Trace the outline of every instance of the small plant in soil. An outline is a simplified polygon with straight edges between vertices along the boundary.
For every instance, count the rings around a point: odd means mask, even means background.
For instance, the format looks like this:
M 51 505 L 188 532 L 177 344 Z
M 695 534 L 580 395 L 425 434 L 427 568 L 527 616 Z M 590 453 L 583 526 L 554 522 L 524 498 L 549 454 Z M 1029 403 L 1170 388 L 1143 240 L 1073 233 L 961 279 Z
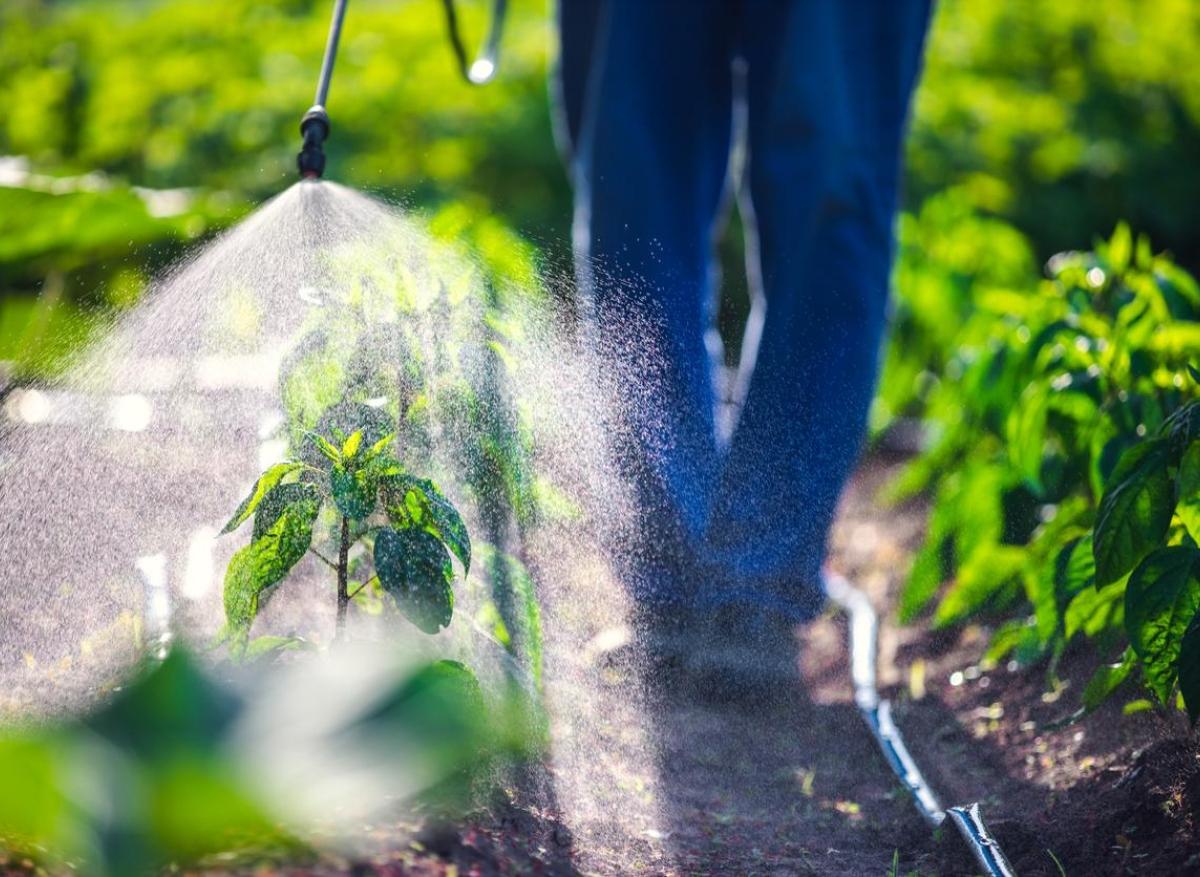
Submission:
M 250 629 L 265 598 L 282 583 L 305 555 L 311 553 L 331 569 L 336 585 L 336 638 L 343 638 L 349 605 L 365 590 L 377 595 L 425 633 L 433 634 L 450 624 L 454 605 L 452 555 L 459 559 L 465 576 L 471 561 L 471 543 L 462 516 L 434 482 L 412 475 L 390 451 L 395 435 L 382 435 L 368 423 L 347 433 L 334 426 L 327 436 L 312 432 L 305 434 L 311 452 L 267 468 L 221 532 L 231 533 L 253 517 L 252 541 L 233 555 L 224 578 L 225 639 L 236 657 L 249 657 L 297 644 L 295 639 L 280 637 L 249 638 Z M 314 544 L 314 532 L 321 521 L 329 521 L 331 547 L 324 552 Z M 366 557 L 351 560 L 352 549 L 360 542 L 367 548 Z

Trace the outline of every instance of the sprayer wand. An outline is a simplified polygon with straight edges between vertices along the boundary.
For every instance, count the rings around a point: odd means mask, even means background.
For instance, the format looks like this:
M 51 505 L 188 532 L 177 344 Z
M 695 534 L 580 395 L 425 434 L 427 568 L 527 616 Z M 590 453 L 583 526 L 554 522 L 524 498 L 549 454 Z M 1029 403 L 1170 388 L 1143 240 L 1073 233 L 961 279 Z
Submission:
M 323 146 L 331 130 L 326 104 L 348 0 L 335 0 L 331 25 L 317 87 L 314 105 L 302 117 L 300 128 L 303 140 L 302 148 L 297 157 L 297 164 L 300 176 L 305 179 L 318 179 L 323 176 L 326 161 Z M 483 47 L 473 62 L 468 63 L 467 54 L 460 33 L 454 0 L 443 0 L 449 38 L 461 73 L 465 80 L 474 85 L 482 85 L 493 79 L 498 63 L 499 46 L 507 4 L 507 0 L 493 0 L 491 23 Z
M 319 178 L 324 174 L 325 164 L 323 145 L 330 132 L 330 121 L 325 107 L 348 0 L 335 0 L 334 10 L 313 106 L 303 116 L 300 127 L 304 143 L 297 159 L 299 173 L 302 178 Z

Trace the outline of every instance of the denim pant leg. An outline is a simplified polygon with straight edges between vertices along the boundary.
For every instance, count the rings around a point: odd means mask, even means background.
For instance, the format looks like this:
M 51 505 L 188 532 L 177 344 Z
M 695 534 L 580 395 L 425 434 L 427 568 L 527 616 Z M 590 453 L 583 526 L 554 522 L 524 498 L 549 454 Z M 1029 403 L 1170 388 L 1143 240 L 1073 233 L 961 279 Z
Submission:
M 707 594 L 710 602 L 755 603 L 777 609 L 800 621 L 814 616 L 824 602 L 819 573 L 837 501 L 858 454 L 873 393 L 885 323 L 900 154 L 909 101 L 917 75 L 929 13 L 929 0 L 815 0 L 808 2 L 746 4 L 743 51 L 747 62 L 749 181 L 765 299 L 765 322 L 743 413 L 732 440 L 708 532 L 711 561 L 724 572 L 726 591 Z
M 712 363 L 707 342 L 713 315 L 712 236 L 725 188 L 731 129 L 731 67 L 735 37 L 727 22 L 736 5 L 718 0 L 606 0 L 594 16 L 560 14 L 560 27 L 591 21 L 597 31 L 589 41 L 573 31 L 563 33 L 561 66 L 569 127 L 578 129 L 572 155 L 576 202 L 575 233 L 577 271 L 584 296 L 592 300 L 603 332 L 655 350 L 654 400 L 625 399 L 636 440 L 624 452 L 635 457 L 650 508 L 643 525 L 648 528 L 636 563 L 645 573 L 634 585 L 646 599 L 680 599 L 686 574 L 673 562 L 689 552 L 704 530 L 717 468 Z M 592 57 L 586 83 L 579 82 L 577 60 L 567 54 L 579 46 L 589 46 Z M 627 318 L 650 321 L 631 336 Z M 577 112 L 571 100 L 583 103 Z

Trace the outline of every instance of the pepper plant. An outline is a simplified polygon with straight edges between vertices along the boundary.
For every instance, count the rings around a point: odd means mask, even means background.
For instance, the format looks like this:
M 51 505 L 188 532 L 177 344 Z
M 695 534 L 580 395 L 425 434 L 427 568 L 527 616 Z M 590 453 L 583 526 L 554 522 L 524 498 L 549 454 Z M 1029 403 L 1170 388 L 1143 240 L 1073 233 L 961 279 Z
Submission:
M 1013 652 L 1023 663 L 1049 657 L 1052 674 L 1063 649 L 1076 639 L 1088 639 L 1117 662 L 1100 668 L 1083 693 L 1083 709 L 1094 708 L 1138 669 L 1147 687 L 1165 705 L 1174 706 L 1176 686 L 1193 721 L 1200 713 L 1200 383 L 1191 362 L 1200 356 L 1200 290 L 1193 279 L 1122 226 L 1093 252 L 1060 254 L 1049 262 L 1049 277 L 1036 289 L 993 289 L 979 295 L 976 310 L 957 334 L 955 351 L 935 377 L 927 413 L 935 427 L 935 440 L 891 489 L 895 499 L 929 487 L 935 496 L 925 543 L 917 555 L 901 599 L 901 617 L 911 618 L 937 597 L 934 624 L 941 627 L 981 616 L 1001 619 L 986 659 L 997 660 Z
M 308 451 L 299 458 L 280 463 L 265 470 L 222 531 L 229 534 L 253 517 L 252 541 L 232 556 L 224 581 L 225 635 L 239 655 L 283 644 L 276 637 L 249 642 L 249 631 L 265 595 L 284 580 L 304 555 L 312 553 L 335 572 L 337 637 L 343 636 L 350 602 L 367 587 L 380 592 L 401 614 L 426 634 L 435 634 L 450 623 L 454 607 L 452 554 L 459 559 L 465 575 L 471 562 L 471 543 L 462 516 L 434 482 L 411 474 L 389 450 L 395 435 L 382 435 L 369 406 L 355 405 L 338 412 L 343 423 L 347 413 L 357 413 L 359 426 L 348 432 L 334 425 L 325 436 L 315 431 L 307 434 Z M 332 558 L 314 544 L 314 533 L 323 510 L 333 518 Z M 362 541 L 368 548 L 370 576 L 352 573 L 351 548 Z

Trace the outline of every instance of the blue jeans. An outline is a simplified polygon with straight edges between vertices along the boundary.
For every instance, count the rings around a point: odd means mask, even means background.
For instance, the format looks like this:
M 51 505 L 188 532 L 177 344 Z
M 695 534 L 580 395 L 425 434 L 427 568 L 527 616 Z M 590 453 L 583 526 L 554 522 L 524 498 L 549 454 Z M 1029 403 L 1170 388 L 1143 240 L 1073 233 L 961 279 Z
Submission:
M 902 140 L 930 12 L 930 0 L 560 0 L 560 116 L 575 188 L 577 269 L 583 293 L 601 310 L 636 286 L 656 321 L 653 341 L 663 360 L 656 410 L 634 412 L 657 514 L 670 525 L 651 539 L 642 596 L 650 600 L 753 604 L 803 621 L 818 613 L 824 600 L 819 574 L 837 501 L 858 455 L 874 389 L 885 324 Z M 754 298 L 739 377 L 741 415 L 727 443 L 718 434 L 717 424 L 714 242 L 732 194 L 738 197 L 747 228 L 748 273 Z M 746 155 L 738 180 L 729 173 L 736 129 L 744 132 Z

